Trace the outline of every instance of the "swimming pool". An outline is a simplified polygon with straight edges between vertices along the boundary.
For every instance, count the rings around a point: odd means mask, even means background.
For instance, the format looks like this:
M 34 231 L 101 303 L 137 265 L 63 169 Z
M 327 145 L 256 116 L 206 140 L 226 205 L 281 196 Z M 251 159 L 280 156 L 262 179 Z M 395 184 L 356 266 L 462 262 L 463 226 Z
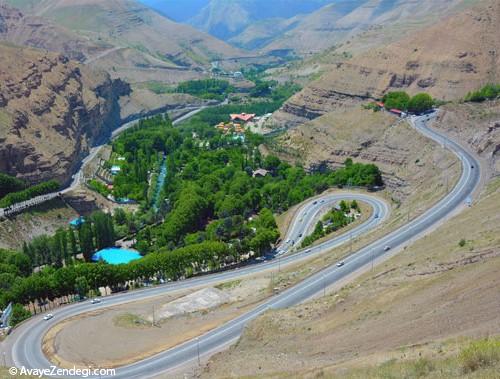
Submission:
M 109 248 L 103 249 L 99 251 L 92 256 L 92 260 L 95 262 L 100 261 L 101 259 L 108 263 L 113 265 L 122 264 L 128 263 L 134 260 L 140 259 L 142 257 L 137 251 L 128 249 L 118 248 L 112 247 L 114 248 Z

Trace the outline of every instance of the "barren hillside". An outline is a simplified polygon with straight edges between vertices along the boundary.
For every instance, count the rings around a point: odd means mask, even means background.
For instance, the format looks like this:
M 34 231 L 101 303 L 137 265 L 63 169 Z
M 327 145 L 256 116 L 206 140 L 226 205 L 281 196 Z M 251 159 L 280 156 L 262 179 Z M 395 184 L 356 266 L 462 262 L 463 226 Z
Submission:
M 209 66 L 211 60 L 243 55 L 240 51 L 216 39 L 189 26 L 176 23 L 133 0 L 43 0 L 38 2 L 14 0 L 7 0 L 10 5 L 23 9 L 26 13 L 44 17 L 63 27 L 73 31 L 96 44 L 105 43 L 111 47 L 102 53 L 90 58 L 90 64 L 110 72 L 112 76 L 126 79 L 130 82 L 142 81 L 141 76 L 148 76 L 145 80 L 158 80 L 166 82 L 177 82 L 179 77 L 183 79 L 195 77 Z
M 118 95 L 128 93 L 128 87 L 120 81 L 112 81 L 107 74 L 90 70 L 62 55 L 0 44 L 0 171 L 26 179 L 32 183 L 54 178 L 62 182 L 68 181 L 81 155 L 88 149 L 89 145 L 111 131 L 119 123 Z
M 111 48 L 112 46 L 101 41 L 94 42 L 75 33 L 65 28 L 58 26 L 43 18 L 35 16 L 27 16 L 17 9 L 4 5 L 0 4 L 0 39 L 17 45 L 26 46 L 62 53 L 72 59 L 82 62 Z
M 277 122 L 297 123 L 320 116 L 343 104 L 370 98 L 379 98 L 386 92 L 392 90 L 405 90 L 411 93 L 426 91 L 438 99 L 447 100 L 459 99 L 469 91 L 480 87 L 486 83 L 500 80 L 497 68 L 500 62 L 500 35 L 497 28 L 500 23 L 500 2 L 492 0 L 484 0 L 477 6 L 450 17 L 430 27 L 425 28 L 404 39 L 362 54 L 344 62 L 340 62 L 318 80 L 312 83 L 286 103 L 281 112 L 276 115 Z
M 265 47 L 266 51 L 289 49 L 293 50 L 301 55 L 316 53 L 333 46 L 374 26 L 395 25 L 402 25 L 417 22 L 422 23 L 447 14 L 464 1 L 462 0 L 398 0 L 394 1 L 372 0 L 364 1 L 336 1 L 299 20 L 294 27 L 284 33 Z

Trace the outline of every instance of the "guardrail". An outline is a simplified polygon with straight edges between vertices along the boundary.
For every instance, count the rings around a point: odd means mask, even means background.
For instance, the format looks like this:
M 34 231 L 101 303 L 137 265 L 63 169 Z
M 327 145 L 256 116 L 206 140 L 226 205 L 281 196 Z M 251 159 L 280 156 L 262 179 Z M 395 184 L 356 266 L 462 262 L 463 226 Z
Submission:
M 5 208 L 0 208 L 0 218 L 4 218 L 21 212 L 27 209 L 41 204 L 51 200 L 60 196 L 61 195 L 60 191 L 38 196 L 28 200 L 14 204 Z

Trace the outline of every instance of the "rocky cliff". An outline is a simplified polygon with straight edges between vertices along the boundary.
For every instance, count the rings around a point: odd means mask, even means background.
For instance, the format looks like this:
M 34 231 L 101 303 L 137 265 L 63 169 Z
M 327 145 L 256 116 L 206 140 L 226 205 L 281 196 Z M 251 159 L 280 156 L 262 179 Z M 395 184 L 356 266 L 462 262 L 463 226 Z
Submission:
M 25 179 L 32 183 L 54 178 L 63 183 L 69 181 L 81 158 L 88 150 L 91 145 L 108 134 L 119 122 L 118 96 L 128 92 L 128 86 L 120 81 L 112 81 L 107 74 L 90 70 L 60 54 L 42 52 L 35 50 L 0 44 L 0 171 Z

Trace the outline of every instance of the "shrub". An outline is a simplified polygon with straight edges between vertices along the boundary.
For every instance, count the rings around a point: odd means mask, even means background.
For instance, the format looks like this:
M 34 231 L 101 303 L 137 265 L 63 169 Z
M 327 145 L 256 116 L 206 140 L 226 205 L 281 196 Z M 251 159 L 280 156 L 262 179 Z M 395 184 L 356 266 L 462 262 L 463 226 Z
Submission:
M 464 373 L 470 373 L 482 368 L 490 367 L 500 362 L 500 340 L 496 339 L 484 339 L 470 344 L 469 346 L 462 350 L 459 356 L 459 360 L 461 368 Z
M 31 313 L 27 310 L 20 304 L 14 304 L 12 310 L 12 316 L 10 324 L 12 326 L 14 326 L 18 324 L 28 318 L 31 317 Z
M 461 247 L 465 246 L 466 242 L 466 240 L 462 238 L 459 242 L 459 246 Z
M 32 186 L 24 190 L 18 192 L 14 192 L 10 193 L 0 200 L 0 207 L 5 207 L 42 195 L 57 191 L 60 185 L 56 180 L 52 180 L 47 182 L 41 183 L 37 185 Z

